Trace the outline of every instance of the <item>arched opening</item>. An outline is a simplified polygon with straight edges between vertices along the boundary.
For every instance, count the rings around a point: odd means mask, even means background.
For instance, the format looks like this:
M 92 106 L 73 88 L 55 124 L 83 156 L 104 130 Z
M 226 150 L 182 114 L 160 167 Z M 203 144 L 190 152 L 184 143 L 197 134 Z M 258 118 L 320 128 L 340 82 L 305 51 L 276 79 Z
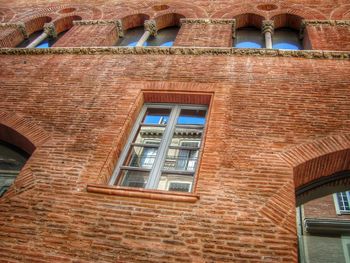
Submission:
M 31 19 L 26 22 L 25 21 L 25 25 L 28 35 L 29 33 L 29 37 L 25 39 L 15 47 L 20 48 L 24 48 L 26 47 L 42 34 L 44 29 L 44 25 L 52 21 L 52 18 L 47 16 L 43 16 L 45 17 L 38 17 Z
M 312 159 L 294 168 L 294 176 L 296 188 L 297 222 L 297 228 L 299 248 L 299 263 L 324 263 L 329 262 L 348 263 L 350 254 L 350 149 L 344 149 Z
M 14 145 L 8 143 L 4 141 L 0 140 L 0 197 L 5 193 L 15 180 L 20 171 L 25 164 L 29 157 L 29 154 Z
M 242 14 L 234 17 L 236 20 L 236 29 L 235 40 L 233 43 L 235 48 L 264 48 L 264 40 L 262 32 L 261 34 L 261 29 L 262 23 L 264 19 L 263 17 L 252 13 L 248 13 L 246 14 Z
M 158 31 L 157 36 L 152 36 L 145 42 L 144 46 L 152 46 L 169 47 L 173 46 L 174 43 L 179 30 L 179 27 L 177 26 L 173 26 L 165 28 L 164 28 Z
M 181 18 L 185 18 L 185 16 L 175 13 L 170 13 L 168 14 L 162 15 L 155 18 L 156 24 L 157 22 L 158 31 L 156 36 L 152 36 L 148 38 L 149 39 L 145 42 L 144 46 L 150 46 L 169 47 L 173 46 L 177 35 L 179 31 L 180 27 L 180 20 Z
M 116 44 L 114 45 L 119 46 L 123 46 L 134 47 L 142 36 L 144 32 L 144 22 L 149 19 L 149 16 L 145 14 L 138 14 L 134 15 L 131 15 L 123 18 L 122 21 L 124 33 L 124 36 L 119 38 Z
M 299 50 L 303 49 L 302 41 L 301 41 L 299 32 L 301 26 L 302 18 L 296 15 L 286 14 L 281 14 L 273 17 L 274 25 L 275 28 L 273 36 L 273 42 L 272 47 L 276 49 Z

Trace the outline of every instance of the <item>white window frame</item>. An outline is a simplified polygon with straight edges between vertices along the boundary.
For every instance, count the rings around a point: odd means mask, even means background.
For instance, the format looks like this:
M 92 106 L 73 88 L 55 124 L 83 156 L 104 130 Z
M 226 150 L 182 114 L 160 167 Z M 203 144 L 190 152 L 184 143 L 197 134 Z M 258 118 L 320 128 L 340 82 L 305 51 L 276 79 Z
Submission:
M 339 215 L 346 214 L 350 214 L 350 210 L 347 211 L 343 210 L 340 209 L 340 205 L 338 201 L 337 193 L 334 193 L 333 196 L 334 201 L 335 205 L 336 213 Z M 346 193 L 347 198 L 350 204 L 350 191 L 342 191 Z
M 126 144 L 121 154 L 117 164 L 109 183 L 111 185 L 115 185 L 119 180 L 118 176 L 122 170 L 132 170 L 149 172 L 149 177 L 145 189 L 157 189 L 162 173 L 185 175 L 193 175 L 194 180 L 198 169 L 199 157 L 196 163 L 194 170 L 190 172 L 186 171 L 166 170 L 163 167 L 169 147 L 181 149 L 181 146 L 170 146 L 173 135 L 176 127 L 191 128 L 202 128 L 202 136 L 197 149 L 199 153 L 198 156 L 200 156 L 202 143 L 204 138 L 208 113 L 208 105 L 180 104 L 172 104 L 146 103 L 143 107 L 139 114 L 135 124 L 129 136 Z M 153 127 L 165 127 L 164 132 L 160 142 L 155 160 L 151 169 L 146 169 L 137 167 L 123 166 L 124 162 L 126 159 L 131 148 L 134 146 L 132 142 L 137 134 L 140 126 L 148 124 L 143 124 L 142 121 L 148 108 L 170 109 L 170 112 L 167 124 L 152 124 Z M 201 125 L 186 124 L 182 125 L 176 124 L 178 118 L 182 109 L 197 110 L 206 110 L 205 123 Z

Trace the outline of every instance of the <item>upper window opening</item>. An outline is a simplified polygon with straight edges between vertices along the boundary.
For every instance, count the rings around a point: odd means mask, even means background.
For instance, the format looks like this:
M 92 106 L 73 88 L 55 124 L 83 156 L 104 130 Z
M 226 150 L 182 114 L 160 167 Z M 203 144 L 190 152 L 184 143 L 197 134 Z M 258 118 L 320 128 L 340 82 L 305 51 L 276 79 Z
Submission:
M 202 140 L 206 121 L 207 110 L 206 106 L 162 104 L 146 104 L 143 108 L 130 136 L 127 144 L 120 158 L 112 183 L 121 186 L 174 191 L 191 192 L 198 163 L 199 153 L 202 144 Z
M 247 27 L 243 28 L 239 28 L 236 32 L 235 47 L 240 48 L 260 48 L 264 47 L 263 40 L 263 35 L 262 35 L 260 30 L 254 27 Z
M 120 38 L 119 39 L 116 45 L 119 46 L 123 46 L 134 47 L 142 36 L 144 32 L 144 27 L 142 26 L 138 27 L 137 27 L 126 30 L 124 37 Z
M 173 46 L 174 42 L 179 30 L 179 27 L 175 26 L 173 27 L 169 27 L 162 29 L 158 31 L 157 36 L 154 37 L 154 36 L 149 37 L 147 41 L 145 42 L 144 46 L 155 46 L 168 47 Z
M 68 30 L 66 31 L 64 31 L 58 34 L 56 38 L 48 37 L 47 37 L 37 45 L 34 47 L 39 48 L 48 48 L 53 46 Z M 17 47 L 20 48 L 24 48 L 37 39 L 44 31 L 42 30 L 35 32 L 29 36 L 29 38 L 21 42 Z
M 29 157 L 28 154 L 16 147 L 0 140 L 0 198 L 4 194 L 11 185 L 17 176 Z
M 294 50 L 298 50 L 302 49 L 302 47 L 301 42 L 299 38 L 298 31 L 288 28 L 278 28 L 280 29 L 276 29 L 273 35 L 273 46 L 271 46 L 275 49 L 283 49 Z

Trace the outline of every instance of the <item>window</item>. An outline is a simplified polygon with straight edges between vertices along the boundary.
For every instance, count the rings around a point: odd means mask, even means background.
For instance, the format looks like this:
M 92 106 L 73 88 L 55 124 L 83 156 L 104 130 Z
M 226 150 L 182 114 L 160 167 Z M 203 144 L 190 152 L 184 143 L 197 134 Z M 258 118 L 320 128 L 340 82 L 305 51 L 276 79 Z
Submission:
M 40 42 L 40 43 L 35 46 L 35 48 L 48 48 L 53 46 L 67 31 L 62 31 L 64 32 L 59 33 L 56 38 L 51 37 L 47 37 Z M 26 47 L 33 42 L 45 32 L 42 30 L 39 31 L 35 32 L 29 36 L 29 38 L 21 42 L 17 47 L 18 48 L 24 48 Z
M 244 27 L 246 28 L 241 28 L 236 31 L 236 35 L 235 46 L 237 48 L 261 48 L 264 46 L 263 42 L 263 35 L 262 35 L 260 30 L 254 27 Z
M 124 37 L 119 38 L 119 39 L 116 45 L 119 46 L 123 46 L 134 47 L 140 39 L 144 33 L 144 28 L 142 25 L 141 27 L 137 27 L 129 29 L 125 32 Z
M 337 214 L 350 214 L 350 202 L 349 204 L 350 198 L 350 191 L 345 191 L 347 192 L 339 192 L 334 194 L 335 203 L 337 212 Z
M 278 28 L 280 29 L 276 29 L 273 35 L 273 44 L 272 48 L 277 49 L 298 50 L 302 49 L 301 41 L 300 40 L 298 35 L 298 31 L 288 28 Z
M 28 158 L 27 154 L 16 147 L 13 146 L 4 142 L 0 141 L 0 198 L 4 194 L 11 185 L 20 171 L 24 165 Z
M 146 104 L 142 110 L 119 160 L 116 170 L 111 180 L 111 184 L 126 187 L 133 187 L 184 192 L 191 192 L 196 170 L 206 122 L 207 106 L 199 105 L 150 104 Z
M 154 37 L 154 36 L 149 37 L 147 41 L 144 44 L 144 46 L 153 46 L 168 47 L 173 46 L 174 42 L 179 30 L 179 27 L 173 26 L 174 27 L 169 27 L 162 29 L 158 31 L 157 36 Z

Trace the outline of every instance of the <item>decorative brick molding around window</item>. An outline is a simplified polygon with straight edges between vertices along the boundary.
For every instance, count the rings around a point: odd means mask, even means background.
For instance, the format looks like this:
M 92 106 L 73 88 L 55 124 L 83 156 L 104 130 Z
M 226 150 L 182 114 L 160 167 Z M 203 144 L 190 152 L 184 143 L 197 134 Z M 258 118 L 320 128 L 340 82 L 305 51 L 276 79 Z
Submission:
M 32 122 L 27 120 L 22 117 L 15 114 L 6 112 L 0 111 L 0 140 L 7 142 L 16 146 L 23 150 L 29 154 L 33 154 L 34 150 L 40 146 L 44 143 L 49 139 L 49 134 L 41 128 Z M 4 200 L 11 197 L 28 190 L 34 187 L 34 180 L 32 172 L 29 165 L 30 159 L 17 177 L 15 181 L 6 193 L 3 198 Z
M 295 189 L 297 189 L 302 186 L 341 171 L 348 170 L 350 169 L 350 134 L 345 134 L 343 135 L 335 135 L 313 141 L 293 148 L 281 154 L 281 158 L 289 164 L 293 168 Z

